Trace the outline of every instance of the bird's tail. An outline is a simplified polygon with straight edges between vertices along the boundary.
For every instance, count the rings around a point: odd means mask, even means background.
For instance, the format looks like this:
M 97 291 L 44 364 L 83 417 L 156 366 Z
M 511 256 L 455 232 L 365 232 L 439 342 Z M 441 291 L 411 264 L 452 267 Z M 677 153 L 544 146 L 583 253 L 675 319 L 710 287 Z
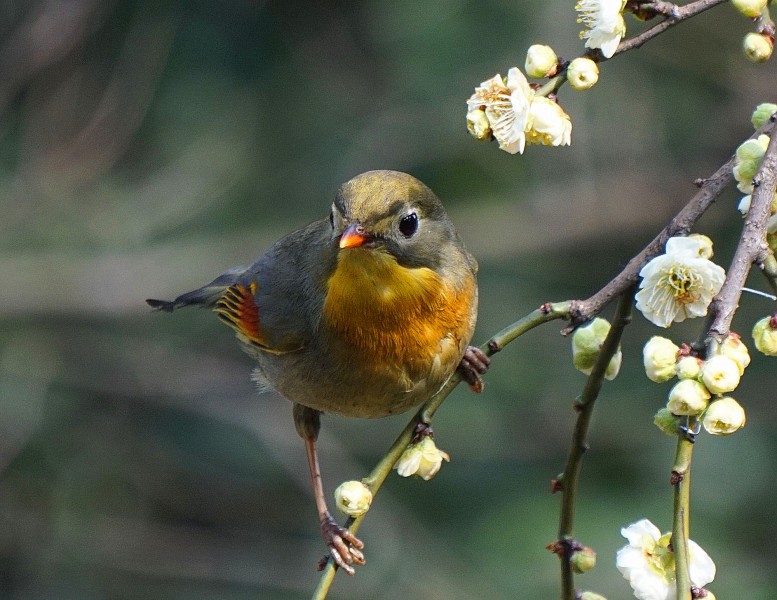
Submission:
M 171 312 L 175 309 L 193 305 L 197 305 L 205 307 L 214 307 L 224 293 L 226 289 L 235 284 L 245 271 L 243 267 L 230 269 L 208 284 L 195 290 L 182 294 L 171 301 L 155 299 L 146 299 L 146 303 L 154 309 L 158 311 Z

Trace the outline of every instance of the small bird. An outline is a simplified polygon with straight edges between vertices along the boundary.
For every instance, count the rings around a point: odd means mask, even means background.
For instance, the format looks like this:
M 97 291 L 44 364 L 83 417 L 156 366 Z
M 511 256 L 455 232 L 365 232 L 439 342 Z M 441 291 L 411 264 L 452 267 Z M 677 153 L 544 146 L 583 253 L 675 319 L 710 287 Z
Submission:
M 169 312 L 192 304 L 211 308 L 225 324 L 235 330 L 242 346 L 257 362 L 253 377 L 263 388 L 273 389 L 292 402 L 295 427 L 305 443 L 321 531 L 333 561 L 351 575 L 355 564 L 364 564 L 363 542 L 335 522 L 326 505 L 316 448 L 321 413 L 334 413 L 350 417 L 375 418 L 403 412 L 430 399 L 458 368 L 472 390 L 479 391 L 490 359 L 480 350 L 468 345 L 474 332 L 477 309 L 476 261 L 465 248 L 438 198 L 429 188 L 409 174 L 379 169 L 364 173 L 343 184 L 336 193 L 329 216 L 292 233 L 273 244 L 251 267 L 230 269 L 206 285 L 169 301 L 150 299 L 146 301 L 152 308 Z

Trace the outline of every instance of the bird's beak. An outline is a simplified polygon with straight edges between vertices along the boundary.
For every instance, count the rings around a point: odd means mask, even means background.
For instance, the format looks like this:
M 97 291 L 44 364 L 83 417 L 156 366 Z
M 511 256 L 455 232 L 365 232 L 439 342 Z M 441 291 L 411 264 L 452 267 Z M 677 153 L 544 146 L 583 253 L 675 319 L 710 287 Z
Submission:
M 347 227 L 340 237 L 339 246 L 342 249 L 359 247 L 372 240 L 372 236 L 359 222 L 354 222 Z

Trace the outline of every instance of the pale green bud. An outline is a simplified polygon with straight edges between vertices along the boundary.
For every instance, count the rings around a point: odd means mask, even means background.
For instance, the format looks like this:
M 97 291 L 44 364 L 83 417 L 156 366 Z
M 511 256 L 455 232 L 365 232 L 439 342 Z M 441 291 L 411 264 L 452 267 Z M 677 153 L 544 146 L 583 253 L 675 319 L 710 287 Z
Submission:
M 745 368 L 750 364 L 751 359 L 746 345 L 741 341 L 741 337 L 735 333 L 730 333 L 718 347 L 718 353 L 731 359 L 738 365 L 740 377 L 744 372 Z
M 692 356 L 685 356 L 677 362 L 677 375 L 678 379 L 697 379 L 700 375 L 703 362 L 700 358 Z
M 570 557 L 570 566 L 575 573 L 582 574 L 592 570 L 596 564 L 596 552 L 591 548 L 586 546 L 582 550 L 574 551 Z
M 740 372 L 739 365 L 729 357 L 719 354 L 705 361 L 701 368 L 701 380 L 704 384 L 709 392 L 713 394 L 720 394 L 732 391 L 737 387 L 740 381 Z
M 768 356 L 777 356 L 777 320 L 773 317 L 764 317 L 755 323 L 752 332 L 755 346 L 759 351 Z
M 710 393 L 704 385 L 698 381 L 690 379 L 680 380 L 670 391 L 667 407 L 674 415 L 682 415 L 692 416 L 700 414 L 707 408 L 708 401 L 711 396 Z
M 609 332 L 611 326 L 605 319 L 596 318 L 588 324 L 577 329 L 572 337 L 573 365 L 580 371 L 587 375 L 591 373 L 598 358 L 601 347 Z M 618 374 L 622 358 L 620 347 L 612 358 L 605 372 L 605 377 L 610 380 L 614 379 Z
M 714 435 L 728 435 L 745 426 L 746 418 L 745 412 L 741 405 L 733 398 L 729 397 L 724 397 L 711 402 L 703 416 L 702 423 L 707 432 Z
M 606 597 L 594 592 L 588 591 L 584 591 L 580 596 L 580 600 L 607 600 Z
M 674 436 L 679 432 L 680 420 L 677 416 L 673 415 L 671 411 L 667 408 L 663 408 L 658 411 L 654 417 L 654 423 L 661 431 L 667 435 Z
M 767 5 L 767 0 L 731 0 L 732 5 L 743 15 L 750 18 L 754 18 L 760 16 L 762 9 Z
M 373 495 L 369 488 L 360 481 L 353 480 L 344 482 L 335 490 L 334 494 L 337 508 L 341 512 L 349 516 L 356 517 L 363 515 L 369 510 L 373 497 Z
M 477 108 L 469 111 L 466 116 L 467 126 L 469 133 L 478 140 L 483 140 L 490 139 L 492 132 L 489 120 L 488 119 L 484 110 Z
M 762 103 L 756 107 L 751 117 L 751 121 L 755 129 L 758 129 L 766 123 L 777 110 L 777 104 L 769 103 Z
M 567 79 L 573 89 L 580 91 L 588 90 L 597 83 L 599 75 L 598 65 L 593 60 L 584 57 L 580 57 L 571 61 L 567 69 Z
M 677 358 L 680 348 L 667 338 L 660 336 L 652 336 L 645 345 L 643 349 L 643 361 L 647 377 L 651 380 L 658 383 L 667 381 L 676 375 L 677 371 Z
M 525 71 L 527 76 L 537 78 L 551 77 L 556 74 L 558 65 L 558 57 L 552 48 L 546 45 L 536 44 L 529 47 L 526 58 L 525 65 Z
M 773 41 L 766 35 L 753 32 L 746 34 L 743 40 L 743 50 L 746 56 L 750 61 L 758 63 L 764 62 L 770 58 L 773 50 Z

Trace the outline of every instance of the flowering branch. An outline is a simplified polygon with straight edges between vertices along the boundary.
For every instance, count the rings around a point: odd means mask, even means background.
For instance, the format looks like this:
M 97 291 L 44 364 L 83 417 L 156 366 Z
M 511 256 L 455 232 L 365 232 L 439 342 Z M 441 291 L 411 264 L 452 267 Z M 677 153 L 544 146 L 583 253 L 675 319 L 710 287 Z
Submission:
M 631 321 L 631 311 L 635 286 L 633 286 L 621 294 L 614 321 L 602 346 L 598 357 L 581 395 L 575 402 L 574 407 L 578 415 L 569 450 L 567 461 L 561 479 L 554 482 L 553 491 L 562 491 L 558 541 L 552 547 L 561 559 L 562 600 L 574 600 L 576 596 L 574 585 L 572 557 L 573 553 L 584 548 L 573 540 L 574 520 L 579 480 L 584 453 L 588 450 L 587 436 L 593 409 L 611 360 L 618 350 L 623 331 Z
M 661 14 L 668 15 L 666 19 L 640 34 L 621 43 L 613 56 L 638 48 L 644 44 L 673 26 L 713 7 L 729 0 L 698 0 L 683 6 L 665 2 L 657 2 L 639 3 L 639 8 Z
M 428 425 L 436 412 L 448 396 L 461 381 L 461 375 L 456 371 L 437 394 L 419 409 L 372 471 L 361 482 L 375 495 L 383 484 L 402 454 L 411 442 L 420 424 Z M 555 303 L 547 303 L 494 335 L 480 349 L 489 357 L 502 350 L 505 346 L 533 328 L 552 320 L 569 318 L 570 301 Z M 322 574 L 312 596 L 312 600 L 322 600 L 326 598 L 336 573 L 336 567 L 332 561 L 327 561 Z M 367 512 L 357 517 L 349 517 L 344 526 L 353 533 L 357 532 Z
M 661 253 L 667 240 L 679 234 L 688 233 L 696 222 L 723 191 L 732 179 L 732 169 L 735 159 L 734 155 L 708 178 L 695 181 L 700 189 L 691 199 L 650 243 L 644 247 L 642 251 L 632 258 L 621 272 L 601 289 L 588 299 L 573 301 L 570 311 L 570 324 L 563 333 L 569 333 L 596 315 L 616 297 L 638 280 L 639 272 L 649 260 Z M 772 132 L 775 124 L 773 119 L 755 132 L 749 139 L 756 139 L 759 135 Z M 767 213 L 770 200 L 766 200 Z
M 750 208 L 744 223 L 740 240 L 736 250 L 725 282 L 721 290 L 711 303 L 710 312 L 712 319 L 709 329 L 709 337 L 721 337 L 727 334 L 739 301 L 742 289 L 753 264 L 757 264 L 760 268 L 765 269 L 764 265 L 771 254 L 766 241 L 766 226 L 777 185 L 777 136 L 772 136 L 762 163 L 754 180 L 755 187 Z M 775 115 L 769 122 L 774 125 Z

